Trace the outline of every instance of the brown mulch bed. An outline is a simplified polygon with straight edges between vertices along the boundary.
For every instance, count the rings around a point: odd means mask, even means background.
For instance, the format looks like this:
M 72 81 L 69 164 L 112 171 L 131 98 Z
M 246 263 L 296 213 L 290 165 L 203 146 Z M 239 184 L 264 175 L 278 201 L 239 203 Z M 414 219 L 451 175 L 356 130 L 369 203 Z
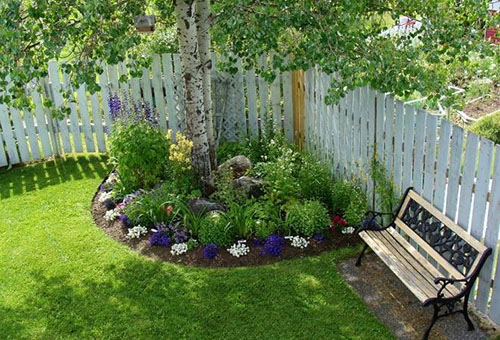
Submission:
M 286 259 L 298 258 L 317 255 L 323 252 L 337 248 L 353 246 L 360 242 L 359 237 L 354 235 L 346 235 L 341 233 L 340 230 L 328 233 L 328 236 L 321 242 L 311 239 L 310 243 L 307 248 L 303 249 L 296 248 L 291 246 L 288 240 L 280 256 L 261 255 L 262 246 L 254 246 L 251 241 L 247 241 L 247 244 L 250 248 L 250 253 L 239 258 L 233 256 L 225 249 L 220 249 L 216 258 L 210 260 L 203 257 L 203 246 L 200 246 L 181 255 L 175 256 L 170 253 L 170 247 L 152 246 L 149 245 L 149 239 L 150 233 L 140 239 L 126 239 L 127 229 L 119 220 L 109 222 L 104 219 L 106 209 L 103 204 L 98 201 L 96 195 L 92 201 L 91 211 L 96 225 L 102 229 L 108 236 L 128 246 L 138 252 L 152 258 L 174 263 L 196 266 L 207 267 L 233 267 L 262 265 L 277 262 Z
M 500 86 L 489 96 L 481 99 L 472 103 L 465 105 L 464 112 L 468 115 L 474 118 L 479 118 L 495 111 L 500 110 Z

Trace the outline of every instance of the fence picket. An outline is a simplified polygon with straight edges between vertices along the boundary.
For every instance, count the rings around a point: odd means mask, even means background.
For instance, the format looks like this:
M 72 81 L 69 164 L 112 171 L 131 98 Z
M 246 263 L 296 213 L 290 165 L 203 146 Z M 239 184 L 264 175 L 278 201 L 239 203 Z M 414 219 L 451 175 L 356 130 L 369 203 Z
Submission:
M 237 124 L 238 140 L 243 140 L 248 136 L 247 127 L 247 122 L 245 106 L 245 96 L 243 76 L 243 71 L 242 62 L 239 58 L 236 65 L 238 70 L 235 76 L 235 82 L 234 86 L 235 88 L 234 97 L 235 109 L 234 114 L 236 118 L 235 120 Z
M 2 130 L 3 138 L 5 141 L 9 158 L 10 164 L 16 164 L 20 162 L 20 160 L 17 149 L 13 132 L 12 128 L 10 124 L 10 120 L 7 105 L 0 103 L 0 123 Z
M 446 203 L 446 215 L 455 221 L 456 219 L 456 215 L 458 199 L 459 181 L 459 176 L 461 164 L 463 140 L 463 129 L 458 126 L 453 125 L 452 130 L 451 148 L 450 155 L 450 159 L 448 171 L 448 183 Z
M 485 236 L 485 245 L 495 249 L 497 246 L 500 221 L 500 214 L 498 213 L 500 210 L 500 146 L 496 145 L 495 162 L 495 167 L 493 176 L 489 206 L 487 228 Z M 482 296 L 487 290 L 482 286 L 490 287 L 490 280 L 495 260 L 493 256 L 497 256 L 495 272 L 495 277 L 493 283 L 491 299 L 489 304 L 490 306 L 489 315 L 492 320 L 500 325 L 500 255 L 494 253 L 486 262 L 483 268 L 484 273 L 480 274 L 479 290 L 478 295 L 479 308 L 483 308 L 482 304 L 484 300 Z
M 283 98 L 284 112 L 284 134 L 286 139 L 289 143 L 293 143 L 294 138 L 293 115 L 293 108 L 292 85 L 292 73 L 289 71 L 285 71 L 282 75 Z
M 32 92 L 32 96 L 35 107 L 35 115 L 37 126 L 38 134 L 40 137 L 44 157 L 49 157 L 53 154 L 51 146 L 47 129 L 46 117 L 45 113 L 45 109 L 43 106 L 40 94 L 35 87 Z
M 414 190 L 420 194 L 422 194 L 423 188 L 424 166 L 424 152 L 426 119 L 426 115 L 422 110 L 418 110 L 416 115 L 415 132 L 415 148 L 413 174 L 413 184 Z
M 247 93 L 248 105 L 248 121 L 250 133 L 252 139 L 258 139 L 259 135 L 258 123 L 257 110 L 257 102 L 256 85 L 255 72 L 254 68 L 250 68 L 252 69 L 247 70 L 245 76 Z
M 439 210 L 444 211 L 444 202 L 446 190 L 447 183 L 446 182 L 448 163 L 450 136 L 451 128 L 450 123 L 446 120 L 442 120 L 441 125 L 439 139 L 439 149 L 437 164 L 435 187 L 435 192 L 434 199 L 433 203 Z
M 91 102 L 92 116 L 94 131 L 96 136 L 97 142 L 98 152 L 106 152 L 106 147 L 102 120 L 101 111 L 99 105 L 99 100 L 98 93 L 93 93 L 91 96 Z
M 26 109 L 23 113 L 24 113 L 23 117 L 26 128 L 26 131 L 28 135 L 28 140 L 31 152 L 31 158 L 34 160 L 40 159 L 40 155 L 39 144 L 35 127 L 34 120 L 32 113 L 30 110 Z
M 106 129 L 105 132 L 109 133 L 111 129 L 111 124 L 112 126 L 108 102 L 109 104 L 109 98 L 110 96 L 108 84 L 108 79 L 106 71 L 107 67 L 105 63 L 102 64 L 103 71 L 99 76 L 99 84 L 101 88 L 102 104 L 104 119 L 106 125 Z
M 0 167 L 6 166 L 10 163 L 8 163 L 6 151 L 4 147 L 4 143 L 2 135 L 2 133 L 0 133 Z M 1 110 L 0 113 L 1 115 Z
M 61 89 L 62 85 L 59 76 L 57 62 L 53 61 L 49 61 L 48 70 L 49 76 L 51 83 L 51 96 L 54 102 L 56 109 L 61 109 L 63 106 L 63 98 L 61 93 Z M 70 144 L 68 128 L 67 122 L 65 117 L 64 117 L 58 121 L 58 125 L 62 139 L 64 151 L 67 153 L 70 153 L 72 149 Z
M 385 130 L 384 150 L 385 164 L 386 171 L 388 178 L 393 179 L 394 175 L 393 166 L 394 151 L 393 146 L 393 135 L 394 113 L 394 98 L 389 95 L 386 98 L 385 124 L 384 130 Z
M 436 116 L 432 115 L 427 115 L 426 122 L 425 152 L 425 156 L 423 193 L 423 197 L 427 200 L 432 203 L 433 199 L 435 176 L 436 151 L 437 133 L 437 120 Z
M 74 95 L 74 90 L 70 82 L 69 77 L 65 72 L 63 76 L 66 91 L 70 92 L 71 98 L 68 103 L 70 110 L 70 114 L 69 118 L 70 124 L 70 131 L 72 136 L 75 152 L 79 153 L 83 152 L 82 142 L 76 105 Z
M 155 106 L 159 116 L 159 124 L 162 131 L 167 131 L 167 126 L 165 100 L 163 93 L 162 77 L 161 62 L 160 55 L 157 54 L 153 55 L 152 71 L 153 75 L 152 81 L 154 93 Z
M 474 183 L 476 166 L 479 137 L 471 132 L 468 132 L 467 137 L 464 162 L 463 166 L 462 179 L 460 187 L 460 196 L 458 212 L 457 223 L 466 230 L 469 230 L 469 223 L 471 208 L 471 200 L 473 196 L 473 187 Z
M 405 190 L 412 185 L 413 155 L 412 151 L 414 146 L 415 120 L 415 108 L 409 105 L 405 105 L 404 128 L 404 144 L 403 151 L 404 149 L 403 162 L 402 186 L 402 190 Z
M 91 126 L 90 118 L 88 110 L 88 101 L 86 93 L 86 85 L 82 84 L 77 91 L 77 99 L 79 107 L 83 132 L 84 134 L 85 143 L 87 152 L 95 152 L 95 148 Z
M 23 122 L 20 116 L 18 109 L 11 106 L 10 111 L 17 143 L 22 162 L 29 162 L 30 156 Z
M 164 83 L 165 88 L 166 92 L 166 103 L 168 127 L 172 132 L 172 137 L 175 141 L 175 135 L 178 130 L 178 126 L 176 116 L 175 102 L 174 91 L 174 75 L 172 65 L 172 61 L 171 54 L 163 54 L 162 57 L 163 69 L 165 74 Z M 213 114 L 216 113 L 212 110 Z
M 259 112 L 260 114 L 261 130 L 265 135 L 265 128 L 267 124 L 268 120 L 268 85 L 267 83 L 260 74 L 258 78 L 259 90 L 259 96 L 260 108 Z M 258 65 L 261 70 L 265 70 L 267 67 L 267 59 L 265 55 L 261 55 L 258 60 Z M 307 111 L 310 112 L 312 111 Z

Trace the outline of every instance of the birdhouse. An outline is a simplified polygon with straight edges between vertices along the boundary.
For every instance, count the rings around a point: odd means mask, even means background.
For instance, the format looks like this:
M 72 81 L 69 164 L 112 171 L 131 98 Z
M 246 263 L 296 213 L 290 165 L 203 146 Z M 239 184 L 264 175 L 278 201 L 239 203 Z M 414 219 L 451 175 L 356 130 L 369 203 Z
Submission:
M 134 17 L 134 25 L 137 31 L 137 32 L 144 33 L 151 33 L 154 31 L 155 27 L 155 16 L 153 15 L 140 15 Z

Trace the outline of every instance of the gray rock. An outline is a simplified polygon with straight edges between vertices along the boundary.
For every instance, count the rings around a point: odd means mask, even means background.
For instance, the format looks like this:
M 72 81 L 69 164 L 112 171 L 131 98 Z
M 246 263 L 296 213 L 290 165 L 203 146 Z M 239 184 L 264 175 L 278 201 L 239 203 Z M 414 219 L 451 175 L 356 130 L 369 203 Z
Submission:
M 188 202 L 189 206 L 196 215 L 199 215 L 213 211 L 223 211 L 226 209 L 221 204 L 204 199 L 200 198 L 201 199 L 193 199 Z
M 263 181 L 247 176 L 243 176 L 233 180 L 234 187 L 237 189 L 242 191 L 247 197 L 251 197 L 256 198 L 261 196 L 264 194 L 263 189 Z
M 228 169 L 230 167 L 233 173 L 233 178 L 238 178 L 244 175 L 248 170 L 252 168 L 252 164 L 250 160 L 246 157 L 242 155 L 238 155 L 228 160 L 221 164 L 218 168 L 219 171 L 223 171 Z

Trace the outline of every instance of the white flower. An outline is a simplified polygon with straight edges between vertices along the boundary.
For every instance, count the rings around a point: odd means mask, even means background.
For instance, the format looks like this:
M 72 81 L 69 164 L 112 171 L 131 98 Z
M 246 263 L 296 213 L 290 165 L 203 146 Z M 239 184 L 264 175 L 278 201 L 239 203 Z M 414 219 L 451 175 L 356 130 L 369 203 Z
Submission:
M 140 225 L 138 225 L 128 229 L 128 233 L 126 237 L 129 239 L 137 238 L 137 239 L 141 237 L 143 235 L 147 234 L 147 228 Z
M 302 249 L 306 248 L 309 244 L 310 242 L 306 239 L 302 237 L 298 236 L 288 236 L 284 238 L 290 240 L 291 240 L 291 245 L 294 247 L 300 248 Z
M 117 209 L 114 209 L 106 211 L 105 216 L 104 214 L 104 219 L 107 221 L 112 221 L 119 217 L 120 215 L 120 211 Z
M 231 255 L 240 258 L 238 257 L 246 255 L 249 253 L 250 249 L 245 243 L 246 243 L 246 240 L 240 240 L 235 244 L 233 244 L 228 250 L 227 248 L 228 251 Z
M 185 253 L 188 251 L 188 247 L 186 243 L 176 243 L 178 244 L 174 244 L 171 248 L 171 254 L 174 255 L 180 255 Z
M 118 178 L 116 174 L 115 173 L 111 173 L 113 174 L 110 174 L 105 182 L 107 184 L 113 184 L 117 182 L 118 182 Z
M 354 227 L 345 227 L 347 228 L 342 228 L 341 232 L 344 234 L 350 234 L 354 233 L 355 229 Z
M 98 201 L 102 203 L 108 199 L 112 198 L 112 193 L 111 191 L 109 192 L 102 192 L 99 197 L 98 200 Z

